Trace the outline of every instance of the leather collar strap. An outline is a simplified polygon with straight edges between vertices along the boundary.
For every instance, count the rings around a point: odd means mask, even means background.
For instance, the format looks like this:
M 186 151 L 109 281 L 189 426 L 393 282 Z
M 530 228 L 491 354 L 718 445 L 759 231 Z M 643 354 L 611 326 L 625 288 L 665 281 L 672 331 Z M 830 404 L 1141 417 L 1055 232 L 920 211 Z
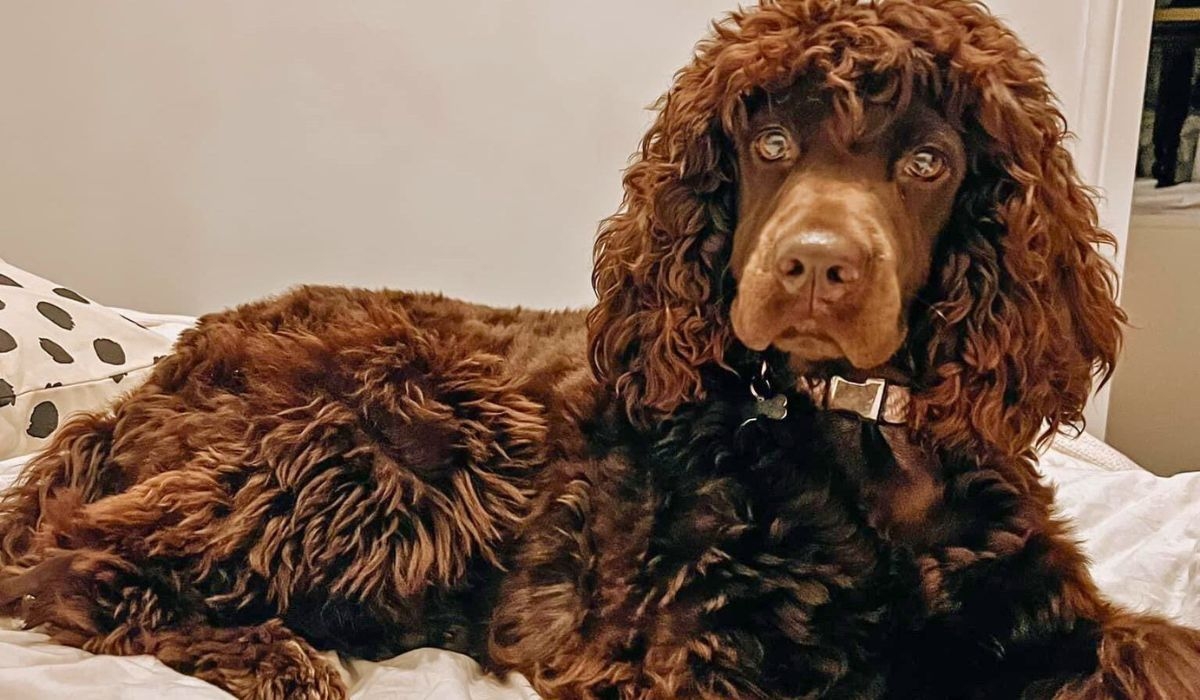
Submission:
M 853 414 L 867 420 L 890 425 L 905 425 L 908 421 L 911 403 L 911 394 L 907 388 L 890 384 L 882 379 L 868 379 L 862 383 L 856 383 L 835 375 L 829 379 L 819 378 L 801 378 L 797 383 L 797 389 L 810 397 L 819 409 Z

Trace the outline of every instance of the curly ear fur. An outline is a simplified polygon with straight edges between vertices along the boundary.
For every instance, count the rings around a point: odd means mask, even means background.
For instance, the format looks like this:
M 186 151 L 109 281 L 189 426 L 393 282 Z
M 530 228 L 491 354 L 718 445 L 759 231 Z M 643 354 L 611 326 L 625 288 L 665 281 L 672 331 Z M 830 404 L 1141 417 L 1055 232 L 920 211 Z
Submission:
M 1004 59 L 955 62 L 960 72 L 950 80 L 975 88 L 963 118 L 970 127 L 976 161 L 960 193 L 953 221 L 941 237 L 942 252 L 926 295 L 947 322 L 930 337 L 923 339 L 926 365 L 934 374 L 915 417 L 933 441 L 941 447 L 1015 455 L 1026 453 L 1035 440 L 1044 440 L 1065 425 L 1081 426 L 1095 376 L 1107 382 L 1120 348 L 1125 314 L 1116 304 L 1117 274 L 1098 248 L 1117 244 L 1110 233 L 1100 228 L 1091 190 L 1081 183 L 1064 143 L 1069 133 L 1039 63 L 1005 27 L 972 9 L 958 12 L 973 21 L 971 43 Z
M 702 396 L 700 367 L 722 361 L 732 331 L 726 321 L 727 307 L 717 291 L 718 254 L 732 229 L 728 184 L 733 180 L 726 150 L 718 146 L 719 132 L 707 117 L 712 109 L 698 109 L 691 102 L 685 77 L 681 78 L 643 142 L 641 157 L 625 174 L 625 201 L 621 211 L 606 221 L 596 241 L 593 284 L 599 299 L 589 316 L 591 362 L 597 374 L 611 381 L 633 416 L 646 411 L 667 413 L 685 400 Z
M 959 0 L 922 0 L 861 5 L 851 0 L 764 0 L 759 8 L 735 13 L 716 25 L 660 104 L 659 113 L 625 179 L 626 196 L 621 210 L 603 225 L 596 243 L 593 283 L 599 299 L 589 318 L 591 363 L 599 378 L 619 394 L 632 420 L 642 423 L 704 396 L 702 368 L 723 362 L 734 341 L 729 321 L 725 271 L 735 218 L 734 165 L 727 135 L 749 94 L 780 89 L 802 79 L 815 84 L 832 102 L 835 114 L 852 131 L 868 100 L 901 104 L 919 93 L 963 128 L 974 161 L 952 223 L 944 233 L 935 269 L 924 296 L 945 318 L 939 327 L 915 321 L 908 351 L 920 371 L 914 424 L 933 444 L 978 455 L 1026 453 L 1038 436 L 1079 421 L 1096 372 L 1106 379 L 1119 348 L 1123 315 L 1115 303 L 1115 272 L 1095 248 L 1114 239 L 1099 227 L 1091 193 L 1080 183 L 1063 142 L 1067 131 L 1038 61 L 981 4 Z

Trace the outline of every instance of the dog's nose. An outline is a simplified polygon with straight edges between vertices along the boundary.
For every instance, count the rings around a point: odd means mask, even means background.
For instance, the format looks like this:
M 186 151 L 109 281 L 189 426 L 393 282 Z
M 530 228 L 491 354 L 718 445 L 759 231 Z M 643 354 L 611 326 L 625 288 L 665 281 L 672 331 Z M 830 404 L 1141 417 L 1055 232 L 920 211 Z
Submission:
M 867 253 L 863 247 L 846 236 L 826 231 L 808 231 L 789 237 L 779 244 L 776 251 L 776 272 L 783 286 L 793 294 L 811 294 L 813 303 L 835 304 L 850 294 L 863 276 L 867 261 Z

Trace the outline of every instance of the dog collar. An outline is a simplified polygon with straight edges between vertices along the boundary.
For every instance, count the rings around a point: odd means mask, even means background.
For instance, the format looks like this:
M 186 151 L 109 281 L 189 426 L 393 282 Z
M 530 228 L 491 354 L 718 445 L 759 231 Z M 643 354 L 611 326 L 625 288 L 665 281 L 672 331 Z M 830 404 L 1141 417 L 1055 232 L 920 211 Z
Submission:
M 797 391 L 808 396 L 819 410 L 855 415 L 865 420 L 887 425 L 903 425 L 907 424 L 911 403 L 911 394 L 908 388 L 892 384 L 882 378 L 870 378 L 860 383 L 835 375 L 828 378 L 801 377 L 796 384 Z M 767 379 L 768 367 L 765 361 L 757 378 L 750 383 L 750 392 L 755 401 L 753 414 L 745 423 L 760 419 L 781 420 L 787 417 L 788 402 L 785 394 L 773 392 Z
M 866 420 L 889 425 L 906 425 L 911 403 L 911 394 L 907 387 L 898 386 L 879 378 L 869 378 L 860 384 L 835 375 L 829 378 L 801 378 L 797 383 L 797 389 L 808 395 L 819 409 L 856 415 Z

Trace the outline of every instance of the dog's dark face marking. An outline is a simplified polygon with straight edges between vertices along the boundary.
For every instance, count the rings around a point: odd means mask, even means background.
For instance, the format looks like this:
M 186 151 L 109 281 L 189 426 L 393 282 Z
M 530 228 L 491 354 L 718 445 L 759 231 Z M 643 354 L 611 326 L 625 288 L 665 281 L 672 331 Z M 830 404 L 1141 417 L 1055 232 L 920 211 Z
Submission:
M 904 341 L 909 307 L 929 275 L 935 242 L 949 218 L 966 169 L 966 151 L 961 137 L 935 110 L 917 101 L 900 111 L 870 104 L 854 133 L 845 133 L 847 120 L 831 112 L 828 103 L 801 87 L 787 93 L 761 98 L 748 105 L 746 116 L 734 135 L 738 172 L 738 210 L 731 265 L 738 286 L 731 313 L 734 332 L 741 342 L 755 351 L 773 347 L 788 354 L 793 365 L 802 369 L 815 363 L 833 361 L 868 370 L 887 363 Z

